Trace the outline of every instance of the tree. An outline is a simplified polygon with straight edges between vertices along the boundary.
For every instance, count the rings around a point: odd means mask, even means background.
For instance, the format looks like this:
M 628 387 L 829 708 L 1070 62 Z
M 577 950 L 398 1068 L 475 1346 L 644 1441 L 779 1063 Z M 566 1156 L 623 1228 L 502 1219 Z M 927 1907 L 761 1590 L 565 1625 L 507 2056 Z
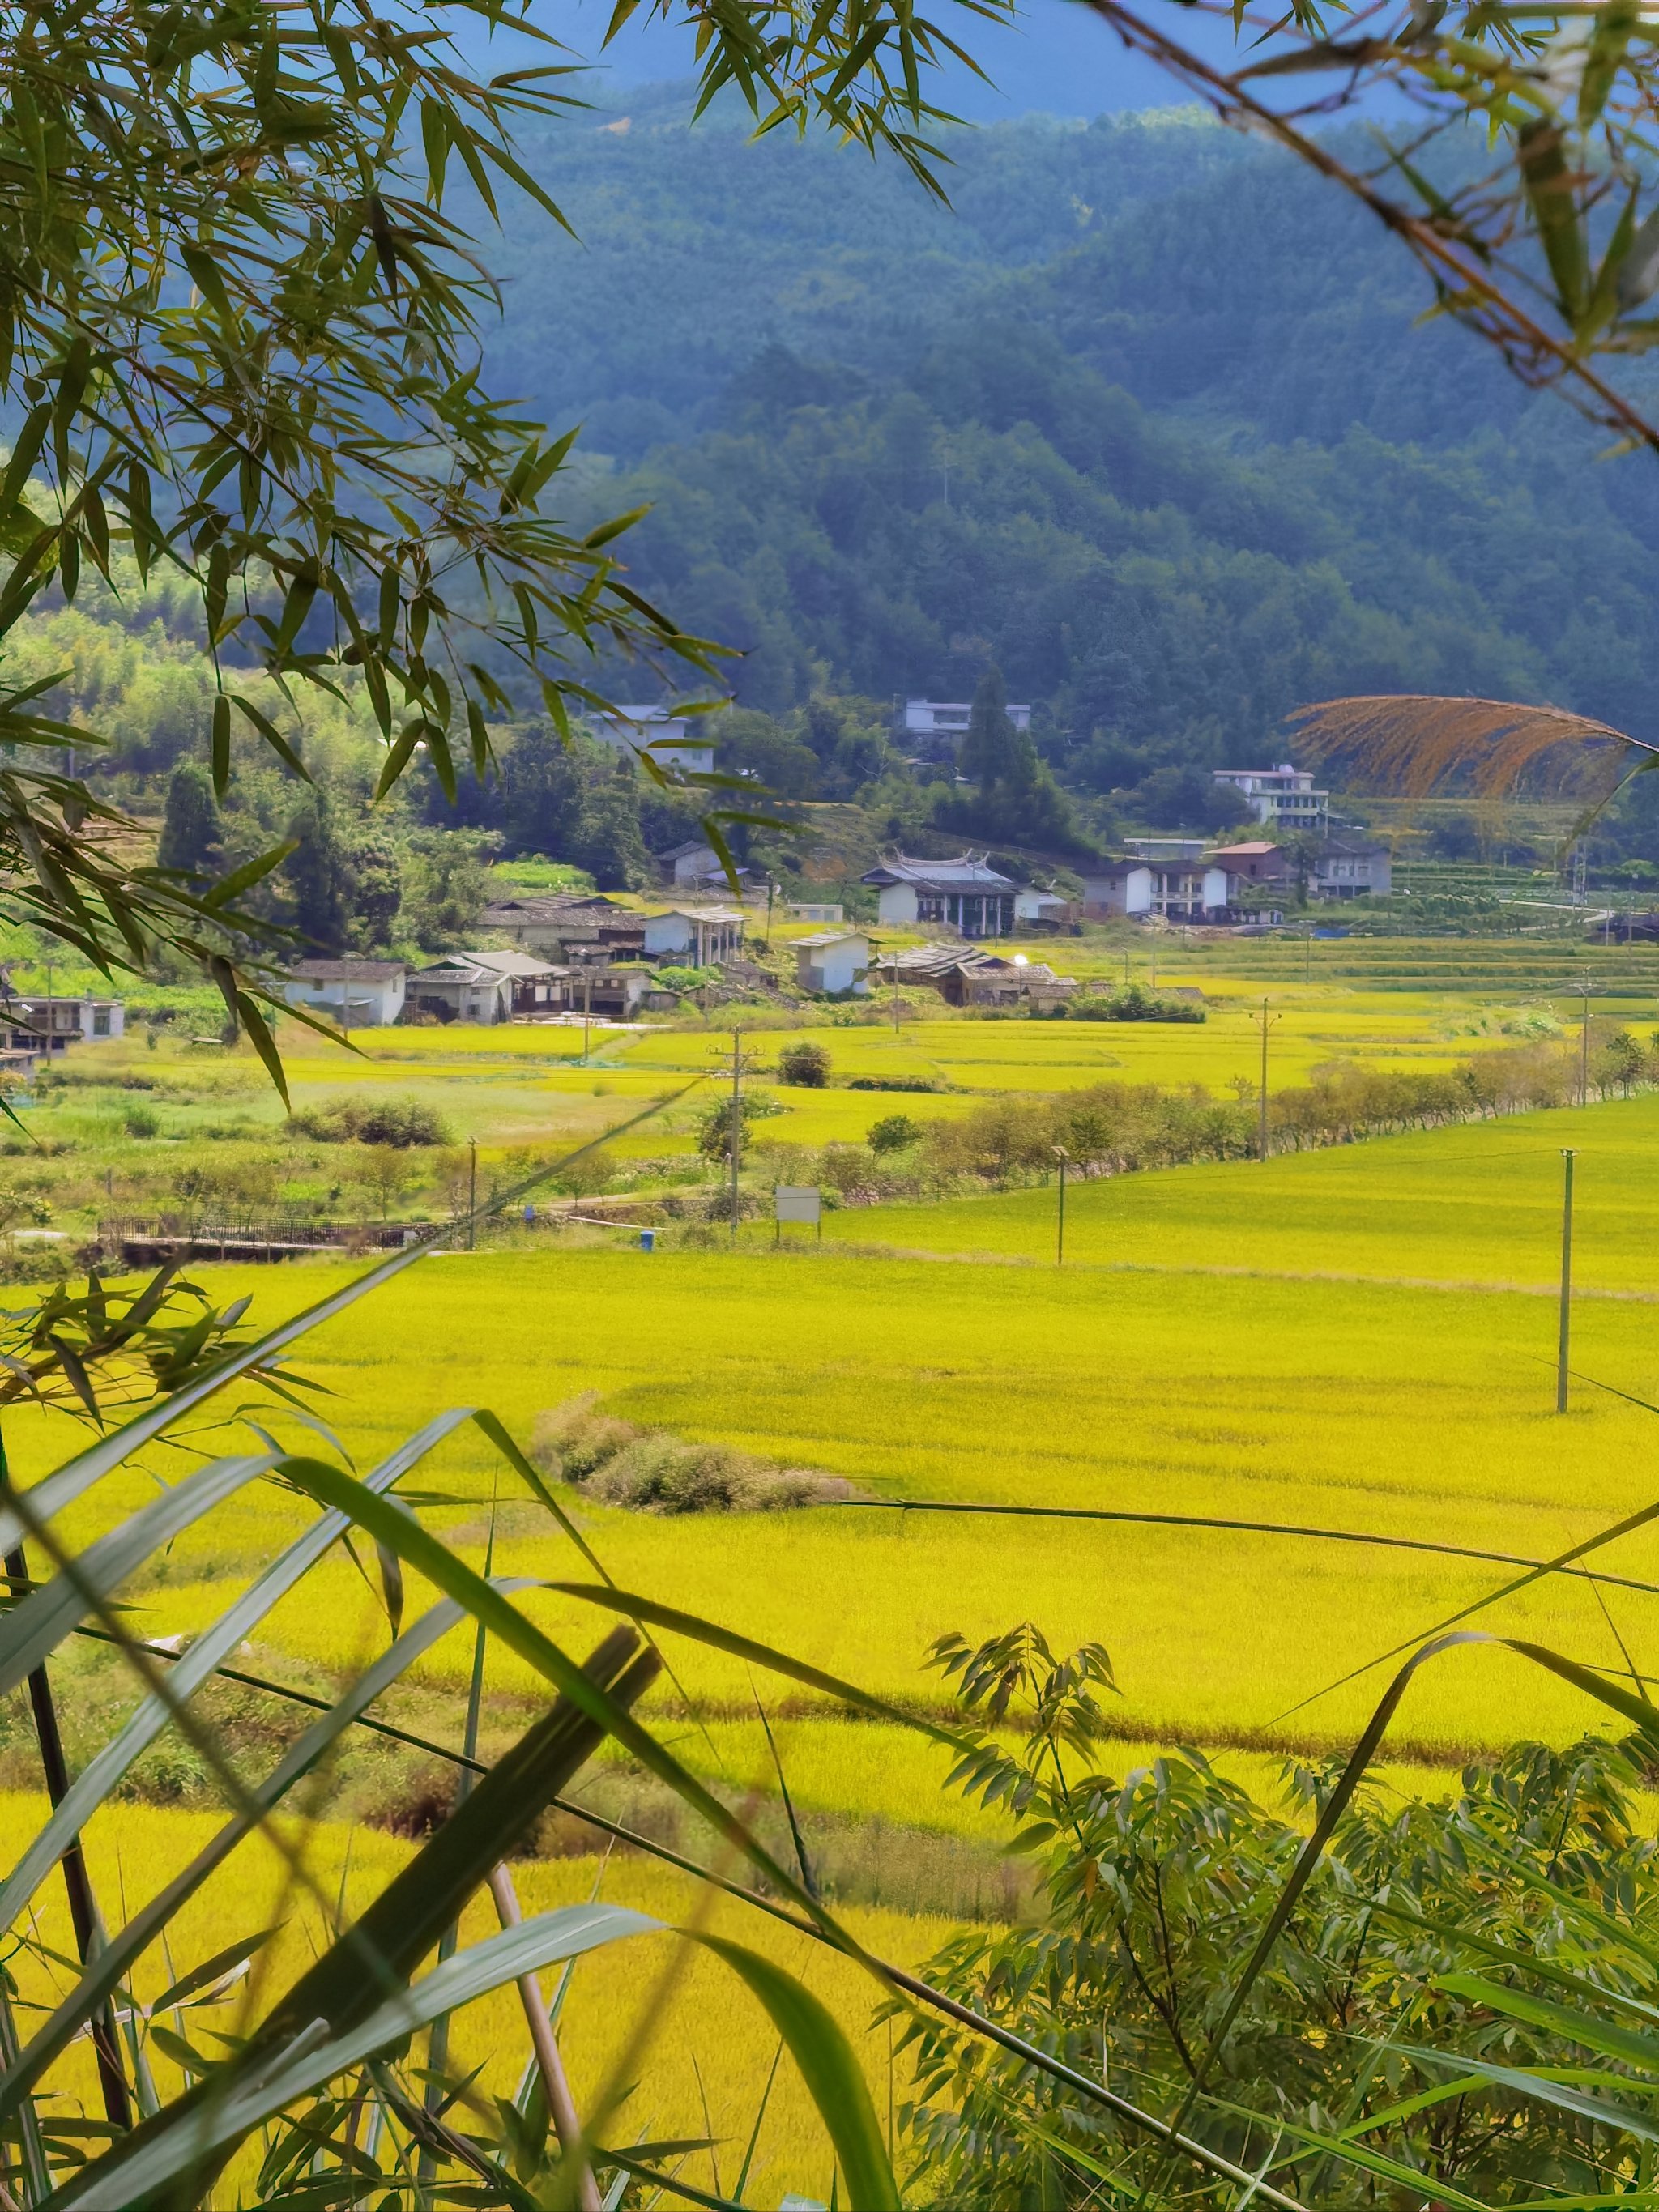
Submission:
M 952 791 L 943 793 L 935 808 L 939 825 L 1046 850 L 1088 850 L 1071 805 L 1040 759 L 1029 731 L 1018 729 L 1007 712 L 1006 690 L 1000 672 L 993 665 L 978 682 L 959 758 L 960 769 L 978 787 L 975 799 L 966 802 Z
M 329 955 L 344 951 L 350 917 L 353 877 L 349 850 L 338 832 L 328 793 L 319 787 L 308 794 L 290 820 L 288 834 L 294 846 L 282 869 L 292 901 L 295 923 L 312 948 Z
M 366 1146 L 354 1178 L 380 1207 L 380 1218 L 386 1221 L 392 1207 L 400 1202 L 414 1182 L 414 1174 L 405 1152 L 391 1145 Z
M 157 851 L 159 866 L 198 876 L 211 876 L 222 862 L 222 824 L 212 780 L 206 768 L 199 763 L 183 762 L 175 769 L 169 781 L 163 824 Z
M 785 1085 L 798 1087 L 823 1088 L 828 1085 L 831 1071 L 831 1055 L 823 1045 L 808 1038 L 790 1042 L 781 1050 L 777 1065 L 778 1080 Z

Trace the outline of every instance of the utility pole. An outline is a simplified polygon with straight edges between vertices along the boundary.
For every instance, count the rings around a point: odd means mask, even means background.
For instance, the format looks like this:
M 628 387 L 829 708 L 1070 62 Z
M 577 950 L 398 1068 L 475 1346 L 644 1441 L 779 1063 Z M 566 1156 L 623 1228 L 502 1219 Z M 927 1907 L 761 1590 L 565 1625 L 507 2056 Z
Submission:
M 740 1207 L 739 1179 L 743 1126 L 741 1079 L 754 1066 L 757 1056 L 743 1051 L 740 1030 L 734 1029 L 730 1054 L 730 1069 L 732 1082 L 729 1111 L 728 1152 L 730 1171 L 730 1231 L 732 1241 L 735 1243 L 738 1228 Z
M 1268 1158 L 1268 1035 L 1270 1025 L 1267 999 L 1264 996 L 1260 1017 L 1261 1032 L 1261 1069 L 1259 1098 L 1258 1157 L 1261 1162 L 1265 1164 Z
M 582 1059 L 584 1065 L 588 1065 L 590 1055 L 591 1023 L 591 969 L 584 975 L 584 1044 Z
M 1559 1415 L 1568 1411 L 1572 1222 L 1575 1151 L 1563 1147 L 1565 1175 L 1564 1188 L 1559 1327 L 1558 1374 L 1556 1410 Z
M 766 923 L 768 946 L 769 951 L 772 930 L 773 906 L 776 885 L 769 869 L 767 888 L 767 920 Z
M 1588 1074 L 1590 1021 L 1589 1005 L 1591 980 L 1587 973 L 1582 980 L 1583 1006 L 1581 1025 L 1579 1103 L 1583 1108 L 1588 1104 Z
M 1304 934 L 1304 984 L 1310 983 L 1310 961 L 1312 934 L 1312 927 L 1310 922 Z
M 1058 1164 L 1058 1206 L 1056 1267 L 1063 1266 L 1065 1227 L 1066 1179 L 1069 1155 L 1065 1146 L 1056 1146 L 1054 1151 Z
M 470 1154 L 467 1249 L 476 1249 L 477 1173 L 477 1138 L 468 1138 Z

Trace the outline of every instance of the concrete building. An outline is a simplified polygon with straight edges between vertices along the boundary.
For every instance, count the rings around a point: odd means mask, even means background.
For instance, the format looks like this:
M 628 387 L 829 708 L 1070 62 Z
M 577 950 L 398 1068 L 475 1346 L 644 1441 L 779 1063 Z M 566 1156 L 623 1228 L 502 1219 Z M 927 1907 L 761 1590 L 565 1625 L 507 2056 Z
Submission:
M 344 957 L 305 959 L 295 963 L 289 973 L 283 993 L 291 1003 L 326 1017 L 345 1030 L 391 1025 L 398 1020 L 406 1001 L 407 969 L 402 962 Z
M 125 1035 L 125 1008 L 123 1001 L 99 998 L 15 996 L 8 992 L 0 1006 L 0 1049 L 9 1060 L 15 1055 L 30 1059 L 47 1056 L 83 1042 L 112 1040 Z
M 1084 884 L 1084 915 L 1090 919 L 1156 915 L 1167 920 L 1186 921 L 1221 921 L 1230 902 L 1227 873 L 1213 860 L 1161 862 L 1133 856 L 1089 874 Z
M 1267 769 L 1218 769 L 1212 772 L 1215 781 L 1240 791 L 1258 823 L 1285 830 L 1304 830 L 1322 832 L 1327 827 L 1329 791 L 1315 787 L 1311 773 L 1299 770 L 1285 762 Z
M 969 726 L 971 702 L 943 702 L 923 699 L 907 699 L 896 720 L 896 735 L 900 744 L 917 752 L 939 756 L 957 752 Z M 1030 731 L 1031 706 L 1010 702 L 1006 710 L 1016 730 Z
M 1062 894 L 1049 890 L 1040 890 L 1034 887 L 1025 887 L 1017 890 L 1014 905 L 1015 921 L 1042 928 L 1064 927 L 1076 918 L 1073 902 Z
M 1308 884 L 1310 896 L 1323 900 L 1339 900 L 1366 896 L 1388 896 L 1391 890 L 1392 860 L 1389 848 L 1366 841 L 1333 837 L 1328 839 L 1316 855 Z
M 878 889 L 878 915 L 884 925 L 900 927 L 919 923 L 951 926 L 969 939 L 1009 936 L 1013 931 L 1015 898 L 1020 885 L 966 854 L 956 860 L 935 861 L 899 856 L 864 874 L 860 881 Z
M 687 907 L 637 917 L 641 925 L 641 957 L 654 962 L 670 962 L 695 966 L 720 965 L 740 956 L 746 924 L 746 915 L 735 909 L 716 906 Z
M 694 887 L 702 884 L 726 883 L 724 868 L 716 850 L 704 839 L 691 839 L 656 856 L 658 865 L 676 886 Z
M 1058 975 L 1045 963 L 1030 962 L 1024 955 L 1002 956 L 975 947 L 951 947 L 934 945 L 882 955 L 876 963 L 877 977 L 890 985 L 896 977 L 901 985 L 927 985 L 951 1006 L 1016 1008 L 1024 1004 L 1037 1012 L 1047 1012 L 1077 992 L 1077 979 Z
M 702 732 L 707 726 L 707 717 L 691 718 L 676 714 L 670 706 L 628 706 L 591 717 L 587 726 L 599 740 L 620 750 L 636 751 L 647 750 L 661 766 L 696 774 L 712 774 L 714 765 L 714 746 Z
M 830 996 L 869 994 L 870 944 L 867 935 L 859 931 L 831 928 L 796 940 L 793 948 L 797 960 L 798 981 L 803 989 Z
M 843 902 L 787 902 L 785 909 L 793 921 L 825 925 L 840 925 L 846 920 Z

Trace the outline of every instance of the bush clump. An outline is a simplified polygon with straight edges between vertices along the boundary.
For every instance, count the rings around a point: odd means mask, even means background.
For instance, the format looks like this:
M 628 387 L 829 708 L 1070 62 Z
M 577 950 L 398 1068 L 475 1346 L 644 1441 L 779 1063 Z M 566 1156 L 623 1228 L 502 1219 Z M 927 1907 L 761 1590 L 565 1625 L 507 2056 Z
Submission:
M 905 1150 L 919 1143 L 925 1134 L 924 1127 L 911 1116 L 900 1113 L 886 1116 L 874 1123 L 868 1132 L 867 1141 L 870 1150 L 879 1156 Z
M 831 1495 L 844 1495 L 848 1486 L 812 1473 L 766 1463 L 726 1445 L 689 1443 L 597 1410 L 597 1393 L 587 1393 L 538 1418 L 532 1453 L 541 1468 L 600 1501 L 665 1516 L 708 1512 L 753 1512 L 804 1506 Z
M 445 1145 L 451 1141 L 447 1126 L 434 1107 L 411 1098 L 392 1097 L 366 1100 L 343 1099 L 302 1110 L 290 1117 L 291 1131 L 322 1142 L 363 1144 L 401 1148 Z
M 779 1082 L 793 1087 L 823 1088 L 829 1085 L 831 1066 L 830 1054 L 822 1044 L 805 1039 L 790 1042 L 780 1054 L 777 1070 Z
M 1193 1000 L 1161 996 L 1139 982 L 1132 982 L 1109 994 L 1082 994 L 1069 1002 L 1070 1018 L 1095 1021 L 1134 1021 L 1200 1024 L 1206 1018 L 1205 1007 Z
M 931 1094 L 945 1091 L 948 1086 L 940 1082 L 922 1078 L 860 1078 L 850 1080 L 847 1087 L 854 1091 Z

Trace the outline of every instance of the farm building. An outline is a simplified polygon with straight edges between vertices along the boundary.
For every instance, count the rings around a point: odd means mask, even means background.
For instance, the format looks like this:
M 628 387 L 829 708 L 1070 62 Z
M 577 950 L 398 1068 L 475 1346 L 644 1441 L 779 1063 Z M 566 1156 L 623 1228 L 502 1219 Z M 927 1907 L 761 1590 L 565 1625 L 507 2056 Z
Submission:
M 283 992 L 290 1002 L 336 1021 L 343 1029 L 392 1025 L 398 1020 L 405 1003 L 407 969 L 402 962 L 356 958 L 321 958 L 301 959 L 289 969 Z
M 724 870 L 719 854 L 705 839 L 690 839 L 655 856 L 659 866 L 676 886 L 690 887 L 725 880 Z
M 931 987 L 949 1004 L 957 1006 L 1030 1006 L 1034 1011 L 1045 1012 L 1072 996 L 1079 989 L 1075 978 L 1059 976 L 1047 964 L 1030 962 L 1021 954 L 1009 957 L 972 948 L 958 949 L 935 945 L 912 949 L 878 959 L 876 971 L 881 981 Z
M 562 1000 L 557 985 L 566 970 L 524 951 L 468 951 L 452 954 L 416 972 L 409 984 L 409 999 L 416 1010 L 441 1018 L 489 1025 L 522 1015 L 556 1012 Z
M 493 902 L 482 911 L 481 927 L 511 939 L 520 951 L 561 958 L 573 945 L 599 945 L 601 931 L 607 922 L 621 920 L 635 922 L 639 920 L 604 894 L 562 894 L 544 896 L 515 895 Z
M 798 980 L 802 988 L 827 995 L 867 994 L 869 991 L 870 943 L 865 933 L 844 929 L 828 929 L 797 940 L 793 948 L 797 961 Z
M 1212 856 L 1207 860 L 1153 860 L 1133 856 L 1090 873 L 1084 885 L 1084 914 L 1091 919 L 1158 915 L 1170 920 L 1191 921 L 1223 918 L 1229 903 L 1230 884 L 1226 870 Z
M 696 966 L 720 965 L 740 956 L 747 919 L 739 910 L 717 906 L 687 906 L 637 918 L 642 924 L 642 957 L 656 962 L 669 961 Z
M 1066 927 L 1075 920 L 1077 909 L 1072 901 L 1060 893 L 1026 886 L 1016 892 L 1015 921 L 1038 928 L 1055 928 Z
M 114 1000 L 72 997 L 15 996 L 8 990 L 0 1008 L 0 1030 L 5 1058 L 34 1058 L 64 1050 L 71 1044 L 121 1037 L 125 1028 L 125 1002 Z
M 938 861 L 898 856 L 863 875 L 861 881 L 878 889 L 879 919 L 887 925 L 934 924 L 954 927 L 969 939 L 1012 935 L 1015 918 L 1015 899 L 1020 885 L 965 853 L 955 860 Z

